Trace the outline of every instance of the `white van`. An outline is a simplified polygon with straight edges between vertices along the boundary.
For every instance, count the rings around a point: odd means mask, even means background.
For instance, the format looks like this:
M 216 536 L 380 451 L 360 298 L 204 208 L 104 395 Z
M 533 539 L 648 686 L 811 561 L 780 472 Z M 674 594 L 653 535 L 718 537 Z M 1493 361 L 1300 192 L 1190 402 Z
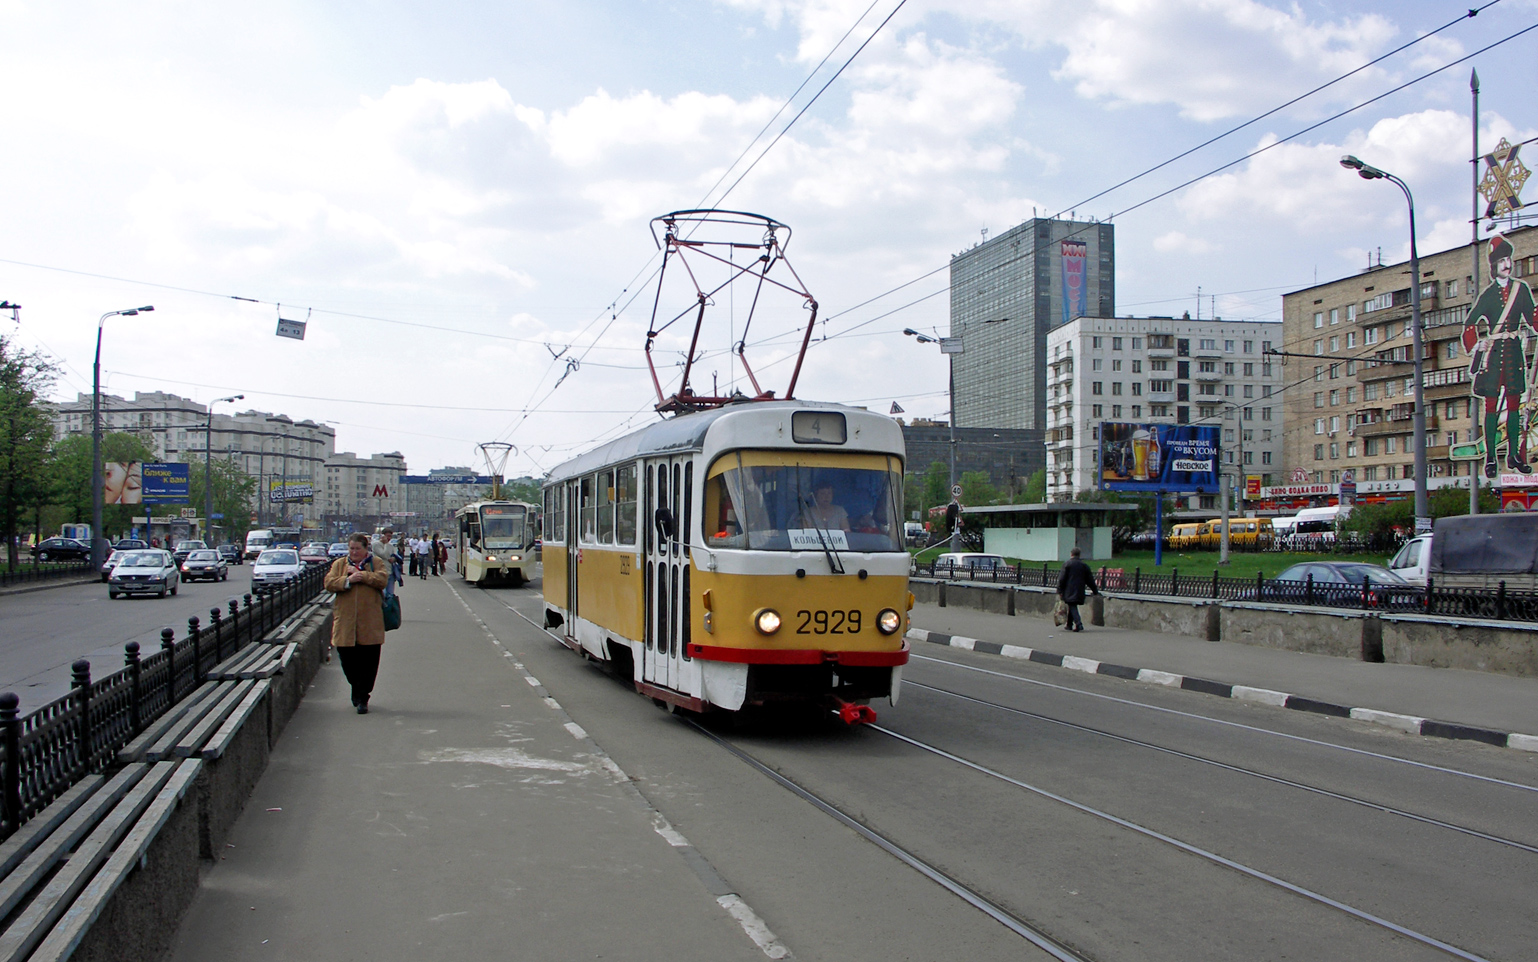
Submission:
M 1320 540 L 1331 542 L 1335 541 L 1337 524 L 1350 514 L 1351 506 L 1336 506 L 1301 509 L 1295 517 L 1294 538 L 1301 540 Z
M 271 547 L 274 541 L 274 531 L 270 529 L 251 530 L 246 537 L 244 553 L 246 558 L 250 560 L 257 558 L 264 549 Z
M 1388 563 L 1387 567 L 1406 581 L 1418 585 L 1425 585 L 1428 577 L 1433 536 L 1429 533 L 1415 537 L 1408 541 Z

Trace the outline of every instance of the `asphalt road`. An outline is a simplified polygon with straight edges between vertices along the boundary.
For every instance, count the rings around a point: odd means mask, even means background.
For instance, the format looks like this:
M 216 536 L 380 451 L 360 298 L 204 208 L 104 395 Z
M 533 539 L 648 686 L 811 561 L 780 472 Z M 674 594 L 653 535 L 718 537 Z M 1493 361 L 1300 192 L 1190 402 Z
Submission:
M 878 725 L 850 729 L 829 720 L 749 719 L 709 726 L 717 735 L 1084 959 L 1196 960 L 1530 958 L 1538 929 L 1531 905 L 1538 888 L 1538 761 L 1526 753 L 1401 735 L 1378 728 L 1099 676 L 1065 679 L 1061 671 L 957 649 L 916 652 L 898 707 L 881 706 Z M 1006 959 L 1046 957 L 1015 934 L 747 765 L 708 737 L 538 631 L 539 588 L 476 590 L 455 579 L 456 590 L 582 728 L 631 776 L 642 793 L 761 916 L 799 960 Z
M 161 628 L 172 626 L 180 639 L 186 632 L 188 618 L 195 615 L 207 623 L 211 606 L 225 607 L 229 597 L 239 597 L 250 589 L 250 564 L 230 567 L 227 582 L 198 581 L 179 585 L 177 596 L 162 599 L 145 595 L 109 600 L 106 585 L 99 582 L 0 596 L 0 690 L 17 692 L 24 714 L 68 692 L 73 662 L 81 657 L 91 661 L 93 678 L 119 670 L 124 663 L 124 644 L 136 640 L 146 654 L 159 648 Z

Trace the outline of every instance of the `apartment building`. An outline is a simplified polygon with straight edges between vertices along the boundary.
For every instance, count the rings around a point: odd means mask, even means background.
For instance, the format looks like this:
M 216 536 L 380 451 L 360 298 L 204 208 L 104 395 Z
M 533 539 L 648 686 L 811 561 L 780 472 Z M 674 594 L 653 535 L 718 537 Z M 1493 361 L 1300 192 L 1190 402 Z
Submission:
M 1360 273 L 1283 295 L 1284 349 L 1296 355 L 1285 359 L 1285 379 L 1294 386 L 1284 392 L 1287 429 L 1283 454 L 1289 469 L 1302 469 L 1313 483 L 1339 483 L 1348 471 L 1355 482 L 1384 482 L 1380 489 L 1410 492 L 1414 476 L 1413 414 L 1414 404 L 1412 305 L 1409 262 L 1372 266 Z M 1490 283 L 1486 241 L 1475 250 L 1471 244 L 1421 257 L 1422 356 L 1428 474 L 1432 488 L 1482 468 L 1478 462 L 1451 459 L 1452 448 L 1472 441 L 1478 401 L 1472 397 L 1467 355 L 1461 342 L 1465 319 L 1480 290 Z M 1503 235 L 1514 248 L 1514 275 L 1529 278 L 1538 273 L 1538 230 L 1519 228 Z
M 1222 461 L 1237 482 L 1241 475 L 1258 475 L 1265 486 L 1282 476 L 1284 414 L 1281 393 L 1283 373 L 1277 358 L 1267 355 L 1283 337 L 1280 322 L 1160 317 L 1081 317 L 1050 332 L 1047 345 L 1046 396 L 1048 419 L 1046 442 L 1048 501 L 1063 501 L 1098 487 L 1099 426 L 1102 421 L 1220 425 Z M 1217 508 L 1217 495 L 1193 496 L 1188 508 Z
M 251 506 L 253 513 L 267 515 L 269 488 L 287 481 L 291 487 L 315 485 L 320 478 L 322 466 L 335 449 L 335 430 L 329 425 L 308 420 L 295 421 L 285 415 L 253 410 L 213 414 L 210 428 L 209 406 L 173 394 L 158 392 L 136 392 L 131 400 L 108 394 L 101 395 L 102 433 L 121 432 L 135 434 L 152 447 L 158 461 L 200 463 L 210 446 L 214 457 L 233 461 L 258 482 Z M 74 401 L 51 404 L 55 436 L 91 435 L 92 395 L 79 393 Z
M 402 517 L 407 508 L 406 486 L 403 479 L 407 472 L 406 462 L 401 452 L 377 453 L 364 459 L 353 452 L 339 452 L 327 459 L 324 465 L 324 487 L 315 492 L 321 515 L 334 522 L 389 523 L 390 517 Z M 401 523 L 395 523 L 398 528 L 406 527 Z

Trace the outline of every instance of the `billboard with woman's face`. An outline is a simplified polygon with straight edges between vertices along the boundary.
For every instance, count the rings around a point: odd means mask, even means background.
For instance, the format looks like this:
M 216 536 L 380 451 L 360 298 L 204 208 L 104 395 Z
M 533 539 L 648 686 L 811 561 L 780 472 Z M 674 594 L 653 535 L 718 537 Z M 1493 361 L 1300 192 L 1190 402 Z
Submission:
M 142 462 L 108 462 L 104 464 L 104 504 L 115 504 L 134 505 L 142 503 L 142 489 L 143 483 Z

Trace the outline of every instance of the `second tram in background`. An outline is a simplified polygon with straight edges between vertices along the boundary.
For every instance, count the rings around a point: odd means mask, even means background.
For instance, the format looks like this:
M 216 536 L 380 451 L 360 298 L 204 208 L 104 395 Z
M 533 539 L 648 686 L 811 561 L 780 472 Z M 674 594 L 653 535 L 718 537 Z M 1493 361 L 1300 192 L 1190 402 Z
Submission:
M 505 582 L 515 587 L 531 580 L 535 562 L 535 543 L 539 536 L 538 507 L 526 503 L 498 500 L 473 502 L 456 511 L 458 553 L 456 567 L 467 581 L 478 586 L 493 582 Z

